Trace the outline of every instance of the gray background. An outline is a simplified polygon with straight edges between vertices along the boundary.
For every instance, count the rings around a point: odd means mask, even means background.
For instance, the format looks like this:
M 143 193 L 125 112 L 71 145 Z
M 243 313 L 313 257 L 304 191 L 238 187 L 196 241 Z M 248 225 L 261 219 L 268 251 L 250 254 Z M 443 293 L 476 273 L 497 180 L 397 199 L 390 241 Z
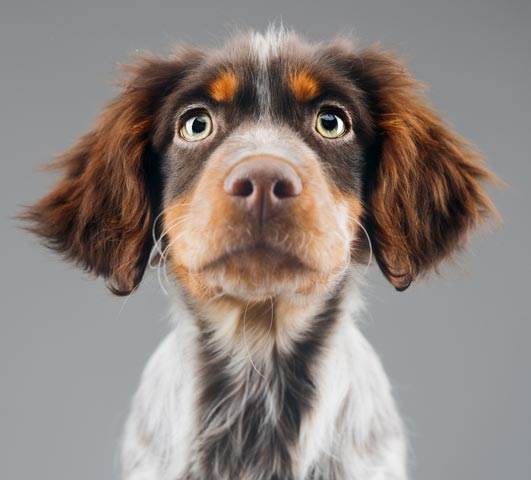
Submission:
M 102 104 L 114 93 L 115 66 L 137 48 L 164 54 L 174 42 L 183 40 L 208 45 L 217 43 L 236 26 L 263 28 L 276 17 L 313 39 L 327 39 L 336 34 L 353 32 L 365 44 L 377 41 L 405 53 L 415 74 L 429 85 L 432 102 L 456 129 L 482 149 L 490 166 L 511 186 L 507 190 L 490 190 L 506 222 L 498 229 L 475 236 L 459 267 L 445 269 L 445 278 L 435 278 L 398 295 L 374 268 L 367 294 L 371 310 L 364 331 L 383 358 L 411 435 L 413 479 L 530 479 L 531 463 L 531 348 L 531 319 L 529 313 L 531 171 L 529 154 L 531 135 L 531 2 L 525 0 L 497 1 L 323 1 L 305 4 L 282 1 L 183 2 L 109 1 L 22 1 L 0 3 L 0 114 L 1 156 L 0 219 L 1 223 L 0 426 L 0 479 L 116 479 L 116 447 L 128 406 L 143 366 L 167 329 L 165 315 L 167 305 L 154 276 L 149 274 L 140 291 L 126 301 L 111 296 L 100 281 L 93 281 L 44 250 L 9 219 L 24 205 L 44 194 L 55 178 L 38 170 L 50 157 L 61 151 L 90 126 Z

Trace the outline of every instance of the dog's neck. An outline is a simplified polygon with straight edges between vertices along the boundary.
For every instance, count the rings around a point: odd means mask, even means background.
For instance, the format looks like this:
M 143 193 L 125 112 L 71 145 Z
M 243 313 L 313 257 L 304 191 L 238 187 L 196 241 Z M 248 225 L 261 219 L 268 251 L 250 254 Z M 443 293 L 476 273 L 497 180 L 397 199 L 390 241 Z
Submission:
M 326 304 L 333 295 L 325 298 L 300 300 L 295 301 L 285 298 L 278 298 L 249 302 L 227 298 L 219 299 L 211 302 L 196 304 L 195 311 L 199 326 L 203 333 L 208 333 L 210 346 L 216 344 L 216 348 L 231 356 L 240 356 L 251 357 L 256 366 L 260 365 L 266 368 L 271 356 L 275 351 L 280 354 L 289 354 L 295 342 L 304 336 L 307 331 L 312 328 L 314 318 L 326 308 Z
M 200 374 L 199 417 L 199 449 L 196 453 L 205 469 L 205 476 L 223 472 L 233 479 L 243 464 L 251 473 L 276 466 L 279 471 L 271 472 L 271 478 L 287 478 L 285 473 L 292 470 L 294 446 L 297 442 L 303 418 L 310 413 L 316 394 L 316 371 L 326 349 L 327 342 L 342 316 L 344 284 L 326 297 L 303 302 L 280 298 L 259 302 L 243 302 L 227 298 L 195 304 L 193 308 L 198 330 L 198 345 Z

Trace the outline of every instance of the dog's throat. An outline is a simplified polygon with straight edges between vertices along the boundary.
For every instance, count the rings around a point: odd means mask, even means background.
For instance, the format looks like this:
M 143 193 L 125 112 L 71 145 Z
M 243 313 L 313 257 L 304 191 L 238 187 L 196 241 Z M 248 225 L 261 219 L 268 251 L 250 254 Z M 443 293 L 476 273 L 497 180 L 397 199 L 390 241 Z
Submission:
M 294 458 L 297 452 L 299 434 L 302 420 L 310 412 L 316 394 L 315 375 L 316 365 L 337 318 L 339 307 L 339 295 L 334 295 L 309 322 L 305 334 L 293 342 L 289 351 L 283 350 L 273 340 L 261 353 L 260 359 L 252 357 L 257 345 L 249 345 L 243 338 L 242 351 L 230 352 L 216 338 L 216 331 L 203 324 L 200 340 L 200 374 L 201 382 L 199 398 L 198 437 L 194 446 L 196 460 L 195 471 L 201 471 L 201 478 L 244 478 L 252 472 L 264 472 L 263 478 L 275 478 L 287 480 L 294 478 Z M 267 312 L 266 308 L 260 318 L 266 324 Z M 261 329 L 268 329 L 268 325 L 261 325 Z

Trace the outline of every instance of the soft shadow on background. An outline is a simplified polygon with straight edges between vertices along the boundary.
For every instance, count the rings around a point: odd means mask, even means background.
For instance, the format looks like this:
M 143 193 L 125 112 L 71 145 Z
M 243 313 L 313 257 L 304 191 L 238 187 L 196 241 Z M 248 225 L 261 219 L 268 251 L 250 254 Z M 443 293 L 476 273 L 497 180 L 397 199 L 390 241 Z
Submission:
M 130 399 L 147 358 L 167 330 L 165 315 L 167 302 L 152 273 L 147 276 L 139 292 L 126 300 L 111 297 L 101 281 L 92 281 L 38 246 L 35 240 L 16 228 L 12 218 L 23 204 L 29 204 L 47 191 L 55 176 L 38 170 L 54 155 L 69 147 L 76 137 L 90 127 L 101 106 L 112 96 L 117 63 L 127 60 L 137 48 L 165 54 L 175 42 L 184 41 L 204 45 L 217 45 L 236 27 L 264 29 L 271 19 L 280 19 L 313 40 L 325 40 L 339 33 L 354 34 L 365 45 L 376 41 L 405 54 L 415 75 L 430 86 L 429 94 L 434 105 L 459 132 L 481 148 L 489 166 L 511 186 L 508 190 L 489 190 L 506 222 L 500 228 L 475 236 L 457 268 L 444 268 L 444 277 L 413 285 L 406 293 L 397 294 L 374 267 L 366 293 L 370 307 L 363 330 L 382 357 L 410 432 L 412 478 L 433 480 L 464 479 L 496 480 L 529 478 L 531 425 L 531 328 L 529 276 L 531 270 L 530 159 L 531 119 L 531 3 L 527 0 L 417 1 L 326 1 L 313 3 L 278 1 L 153 1 L 3 1 L 0 7 L 0 122 L 2 162 L 0 178 L 1 265 L 0 382 L 0 479 L 117 479 L 115 454 Z

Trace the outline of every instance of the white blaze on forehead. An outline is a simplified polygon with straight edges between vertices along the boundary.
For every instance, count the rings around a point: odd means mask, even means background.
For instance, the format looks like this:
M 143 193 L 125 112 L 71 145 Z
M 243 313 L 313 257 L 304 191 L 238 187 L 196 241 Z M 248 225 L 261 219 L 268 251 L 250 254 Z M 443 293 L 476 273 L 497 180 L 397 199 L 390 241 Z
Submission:
M 279 56 L 282 45 L 286 43 L 293 35 L 281 26 L 271 26 L 264 34 L 256 32 L 252 33 L 250 43 L 252 54 L 257 60 L 258 64 L 258 70 L 256 78 L 256 88 L 261 114 L 266 114 L 270 111 L 271 101 L 271 94 L 268 68 L 271 59 Z
M 268 60 L 273 57 L 278 56 L 280 52 L 281 46 L 291 39 L 294 35 L 281 26 L 280 27 L 272 26 L 263 34 L 258 32 L 253 32 L 251 38 L 251 47 L 254 51 L 259 59 L 263 61 L 264 64 L 267 64 Z

